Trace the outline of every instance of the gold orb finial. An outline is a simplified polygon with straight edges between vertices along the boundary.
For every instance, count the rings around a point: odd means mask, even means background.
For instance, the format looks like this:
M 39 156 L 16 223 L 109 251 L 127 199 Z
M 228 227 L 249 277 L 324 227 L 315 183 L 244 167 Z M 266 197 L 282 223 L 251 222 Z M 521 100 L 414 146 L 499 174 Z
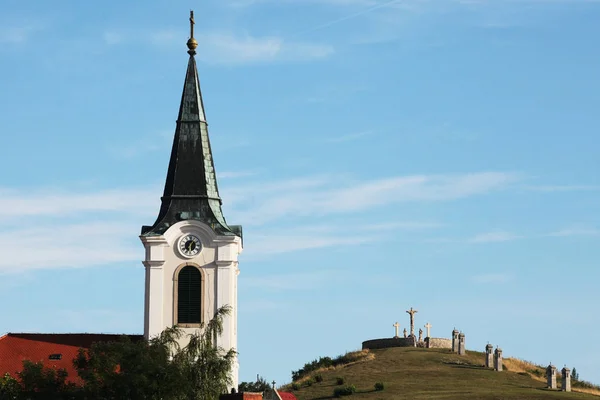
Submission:
M 190 25 L 190 38 L 187 42 L 188 52 L 191 56 L 192 55 L 196 54 L 195 48 L 196 49 L 198 45 L 198 43 L 194 37 L 194 28 L 195 22 L 194 17 L 194 13 L 191 9 L 190 12 L 190 19 L 189 17 Z

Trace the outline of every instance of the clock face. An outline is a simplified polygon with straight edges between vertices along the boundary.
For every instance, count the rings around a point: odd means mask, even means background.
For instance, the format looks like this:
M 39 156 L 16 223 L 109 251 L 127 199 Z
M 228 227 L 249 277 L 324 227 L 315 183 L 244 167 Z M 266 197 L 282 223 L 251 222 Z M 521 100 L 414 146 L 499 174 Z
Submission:
M 179 251 L 186 257 L 192 257 L 200 253 L 202 246 L 200 239 L 196 236 L 191 234 L 183 235 L 179 240 L 179 245 L 178 243 Z

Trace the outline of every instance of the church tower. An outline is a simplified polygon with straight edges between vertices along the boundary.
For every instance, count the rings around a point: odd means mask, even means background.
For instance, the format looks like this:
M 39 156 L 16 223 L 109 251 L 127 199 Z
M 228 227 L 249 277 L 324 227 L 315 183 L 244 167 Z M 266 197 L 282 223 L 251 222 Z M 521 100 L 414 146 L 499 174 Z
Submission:
M 217 340 L 217 345 L 227 350 L 237 347 L 237 294 L 238 256 L 242 250 L 242 226 L 228 226 L 222 212 L 207 125 L 195 58 L 198 43 L 194 38 L 194 19 L 191 11 L 191 34 L 187 43 L 189 58 L 165 186 L 157 219 L 152 226 L 143 226 L 140 238 L 145 248 L 145 284 L 144 337 L 148 339 L 156 336 L 166 328 L 176 325 L 182 328 L 185 334 L 194 332 L 211 319 L 218 308 L 229 305 L 232 313 L 224 318 L 223 333 Z M 233 387 L 238 388 L 238 363 L 236 358 L 232 373 Z

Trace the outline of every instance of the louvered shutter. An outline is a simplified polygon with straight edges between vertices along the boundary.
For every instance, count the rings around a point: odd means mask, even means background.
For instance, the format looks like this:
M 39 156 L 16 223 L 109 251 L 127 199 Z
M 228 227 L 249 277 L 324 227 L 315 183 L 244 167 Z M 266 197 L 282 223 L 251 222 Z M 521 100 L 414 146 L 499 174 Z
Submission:
M 177 322 L 181 324 L 192 323 L 201 323 L 201 273 L 196 267 L 186 266 L 180 270 L 178 278 L 178 315 Z

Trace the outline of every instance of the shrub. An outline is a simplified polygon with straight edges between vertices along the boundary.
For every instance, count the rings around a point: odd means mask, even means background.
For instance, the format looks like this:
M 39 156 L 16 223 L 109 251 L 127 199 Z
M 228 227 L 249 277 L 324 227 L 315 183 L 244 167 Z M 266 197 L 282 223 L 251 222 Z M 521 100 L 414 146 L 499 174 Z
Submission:
M 312 378 L 308 379 L 304 381 L 305 386 L 310 387 L 314 383 L 314 379 Z
M 334 365 L 334 361 L 329 357 L 321 357 L 317 360 L 313 360 L 312 362 L 304 364 L 304 367 L 296 371 L 292 371 L 292 379 L 295 380 L 299 379 L 316 370 L 320 368 L 326 368 Z
M 342 377 L 336 377 L 336 384 L 339 385 L 343 385 L 345 383 L 345 379 Z
M 594 384 L 590 382 L 582 380 L 576 380 L 572 382 L 572 386 L 575 387 L 584 388 L 589 389 L 600 390 L 600 386 Z
M 322 368 L 329 368 L 347 364 L 361 360 L 370 354 L 367 350 L 361 350 L 347 353 L 336 357 L 332 359 L 331 357 L 322 357 L 304 365 L 304 367 L 296 371 L 292 371 L 292 380 L 295 381 L 300 379 Z
M 314 376 L 314 380 L 318 383 L 324 382 L 323 381 L 323 376 L 320 374 L 318 374 Z
M 298 383 L 294 382 L 293 382 L 291 386 L 292 388 L 292 390 L 296 390 L 296 391 L 300 389 L 300 385 Z
M 337 397 L 346 396 L 354 394 L 356 391 L 356 387 L 353 385 L 349 385 L 342 388 L 338 388 L 334 389 L 334 396 Z
M 376 391 L 380 391 L 384 390 L 384 383 L 382 382 L 376 382 L 374 386 L 374 388 Z

